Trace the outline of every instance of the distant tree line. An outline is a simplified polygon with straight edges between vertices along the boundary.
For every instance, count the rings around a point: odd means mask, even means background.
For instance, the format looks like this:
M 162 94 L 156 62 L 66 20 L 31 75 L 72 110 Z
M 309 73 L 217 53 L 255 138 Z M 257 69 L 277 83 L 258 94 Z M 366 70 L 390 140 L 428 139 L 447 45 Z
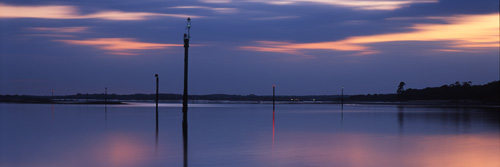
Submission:
M 405 83 L 401 82 L 398 87 L 396 94 L 391 94 L 355 95 L 351 96 L 346 100 L 355 101 L 397 101 L 420 100 L 472 100 L 488 102 L 500 102 L 500 82 L 498 81 L 491 82 L 483 85 L 472 85 L 470 81 L 468 82 L 456 82 L 452 84 L 448 85 L 443 85 L 439 87 L 429 87 L 422 89 L 404 89 Z
M 400 81 L 395 94 L 385 94 L 349 95 L 344 95 L 344 101 L 348 102 L 365 101 L 382 101 L 391 102 L 417 100 L 471 100 L 487 102 L 499 103 L 500 99 L 500 81 L 495 81 L 482 85 L 472 85 L 471 82 L 458 82 L 448 85 L 443 85 L 439 87 L 429 87 L 422 89 L 404 89 L 405 83 Z M 131 94 L 127 95 L 109 94 L 105 95 L 104 93 L 98 94 L 88 94 L 78 93 L 74 95 L 58 96 L 40 96 L 18 95 L 0 95 L 0 102 L 16 102 L 39 103 L 46 103 L 54 101 L 76 100 L 83 101 L 102 101 L 106 98 L 108 101 L 119 100 L 125 101 L 130 100 L 155 100 L 155 94 Z M 240 101 L 272 101 L 273 97 L 268 95 L 264 96 L 251 94 L 247 95 L 209 94 L 211 95 L 189 95 L 189 100 L 217 100 Z M 276 101 L 334 101 L 341 102 L 341 96 L 337 95 L 307 95 L 305 96 L 276 96 Z M 182 100 L 182 94 L 175 94 L 161 93 L 159 96 L 160 100 Z
M 86 94 L 78 93 L 74 95 L 56 96 L 40 96 L 18 95 L 0 95 L 0 102 L 40 102 L 42 103 L 49 102 L 53 99 L 54 100 L 61 101 L 68 100 L 93 101 L 97 100 L 101 101 L 105 99 L 112 100 L 155 100 L 155 94 L 131 94 L 127 95 L 109 94 L 105 95 L 104 93 L 98 94 Z M 210 94 L 208 95 L 189 95 L 189 100 L 220 100 L 243 101 L 272 101 L 274 97 L 270 96 L 263 96 L 251 94 L 249 95 L 239 95 L 217 94 Z M 278 101 L 333 101 L 340 97 L 339 95 L 312 95 L 300 96 L 277 96 L 274 98 Z M 171 94 L 159 93 L 159 100 L 182 100 L 182 94 Z

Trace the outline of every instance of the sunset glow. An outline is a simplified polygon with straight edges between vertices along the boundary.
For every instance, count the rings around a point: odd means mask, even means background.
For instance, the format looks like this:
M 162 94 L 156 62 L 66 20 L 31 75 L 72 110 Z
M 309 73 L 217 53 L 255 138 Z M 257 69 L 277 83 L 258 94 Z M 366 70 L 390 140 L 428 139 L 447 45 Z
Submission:
M 269 167 L 500 167 L 500 95 L 500 0 L 186 0 L 0 0 L 0 167 L 157 167 L 162 166 Z
M 481 48 L 499 48 L 499 13 L 484 15 L 462 15 L 451 17 L 438 18 L 445 21 L 449 24 L 416 24 L 408 28 L 414 30 L 406 33 L 397 33 L 349 37 L 343 40 L 337 41 L 310 43 L 298 43 L 271 41 L 255 41 L 260 45 L 256 46 L 243 46 L 241 49 L 265 52 L 276 52 L 301 55 L 303 50 L 323 50 L 346 51 L 355 51 L 360 52 L 356 55 L 364 55 L 380 53 L 377 49 L 367 45 L 369 44 L 386 42 L 409 41 L 437 41 L 450 42 L 449 46 L 443 49 L 449 51 L 449 48 L 476 49 L 473 51 L 480 51 Z
M 401 8 L 413 3 L 437 3 L 437 0 L 272 0 L 268 1 L 258 1 L 278 5 L 289 5 L 299 3 L 317 3 L 326 5 L 330 5 L 346 7 L 363 10 L 393 10 Z
M 169 47 L 182 46 L 184 45 L 180 44 L 168 44 L 156 43 L 138 42 L 134 39 L 130 38 L 96 38 L 98 39 L 76 40 L 55 40 L 53 41 L 61 42 L 74 45 L 84 45 L 93 46 L 100 49 L 105 50 L 111 51 L 110 54 L 123 55 L 137 55 L 134 53 L 128 52 L 126 51 L 133 50 L 141 50 L 160 49 L 164 49 Z
M 273 161 L 286 162 L 287 159 L 291 165 L 294 162 L 308 162 L 312 164 L 325 164 L 325 166 L 336 164 L 348 164 L 351 166 L 408 166 L 431 167 L 482 166 L 480 167 L 495 167 L 500 165 L 500 161 L 497 156 L 500 155 L 499 144 L 495 135 L 467 135 L 463 136 L 445 135 L 432 135 L 422 138 L 416 136 L 412 137 L 407 137 L 402 139 L 397 136 L 376 136 L 364 134 L 348 134 L 336 135 L 314 134 L 308 134 L 307 136 L 312 139 L 311 143 L 297 148 L 297 143 L 284 143 L 275 145 L 275 153 Z M 282 138 L 302 138 L 291 134 L 284 134 L 280 133 Z M 335 140 L 337 144 L 328 144 Z M 395 143 L 399 144 L 400 148 L 395 147 Z
M 233 13 L 237 12 L 237 8 L 216 8 L 204 6 L 174 6 L 176 7 L 171 7 L 169 8 L 182 9 L 203 9 L 210 10 L 221 13 Z
M 53 19 L 93 19 L 116 20 L 144 20 L 149 17 L 158 16 L 172 17 L 183 18 L 189 17 L 194 18 L 199 18 L 199 16 L 178 14 L 164 14 L 160 13 L 138 12 L 109 11 L 103 11 L 91 14 L 82 15 L 77 8 L 73 6 L 59 5 L 37 6 L 18 6 L 8 5 L 0 3 L 0 18 L 30 18 Z
M 1 76 L 0 85 L 5 93 L 16 94 L 35 92 L 44 94 L 44 88 L 57 82 L 68 89 L 67 93 L 79 91 L 98 92 L 98 88 L 89 88 L 85 81 L 90 81 L 85 66 L 71 65 L 67 63 L 89 64 L 108 61 L 123 63 L 117 71 L 123 71 L 139 62 L 150 65 L 139 70 L 136 74 L 157 73 L 162 69 L 171 72 L 183 68 L 179 58 L 183 56 L 183 34 L 188 33 L 187 18 L 191 18 L 189 51 L 193 78 L 203 80 L 203 84 L 193 84 L 193 94 L 266 94 L 265 85 L 279 84 L 284 94 L 297 95 L 332 93 L 330 89 L 344 85 L 350 85 L 353 94 L 374 93 L 394 93 L 393 85 L 403 80 L 414 89 L 453 83 L 457 81 L 470 81 L 476 84 L 484 84 L 498 79 L 498 65 L 499 41 L 499 1 L 438 0 L 196 0 L 188 2 L 182 1 L 151 1 L 113 0 L 103 3 L 83 0 L 51 1 L 21 1 L 9 0 L 0 2 L 0 39 L 2 62 L 0 66 L 10 72 Z M 70 80 L 60 80 L 51 72 L 40 70 L 37 74 L 15 69 L 44 68 L 65 69 L 79 67 L 81 77 L 75 77 Z M 146 83 L 138 81 L 124 83 L 113 79 L 108 85 L 116 84 L 122 86 L 121 93 L 137 93 L 128 91 L 137 90 L 145 91 Z M 167 83 L 172 93 L 183 92 L 182 84 Z M 19 80 L 45 80 L 46 84 L 18 84 Z M 106 81 L 107 75 L 99 74 L 92 76 Z M 429 76 L 432 82 L 425 82 L 417 78 Z M 64 63 L 56 63 L 61 56 L 69 59 Z M 182 74 L 169 74 L 174 78 L 183 78 Z M 426 69 L 414 70 L 425 65 Z M 399 73 L 392 68 L 400 67 Z M 374 76 L 387 79 L 378 80 Z M 94 69 L 100 72 L 107 69 Z M 370 85 L 363 84 L 377 81 Z
M 30 30 L 43 31 L 49 32 L 64 33 L 77 33 L 84 32 L 90 28 L 88 27 L 34 27 L 30 28 L 26 28 Z

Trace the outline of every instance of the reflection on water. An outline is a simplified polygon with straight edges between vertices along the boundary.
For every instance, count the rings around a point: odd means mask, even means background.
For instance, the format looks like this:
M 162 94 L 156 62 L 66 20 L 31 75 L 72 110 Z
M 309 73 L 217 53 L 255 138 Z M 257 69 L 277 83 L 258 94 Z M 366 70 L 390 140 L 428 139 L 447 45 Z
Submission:
M 54 105 L 52 103 L 51 108 L 51 118 L 53 121 L 54 109 Z
M 363 167 L 378 166 L 407 166 L 430 167 L 454 167 L 461 166 L 468 167 L 472 166 L 493 167 L 500 165 L 498 135 L 432 135 L 428 136 L 410 135 L 402 138 L 394 135 L 364 134 L 354 133 L 334 134 L 306 133 L 296 134 L 292 132 L 286 134 L 280 133 L 283 138 L 292 138 L 296 139 L 278 143 L 276 146 L 276 151 L 272 158 L 266 156 L 262 156 L 262 160 L 278 166 L 359 166 Z
M 153 157 L 153 155 L 150 151 L 150 146 L 146 144 L 142 143 L 142 139 L 130 134 L 112 134 L 99 138 L 104 140 L 99 144 L 93 145 L 89 148 L 83 148 L 79 150 L 89 150 L 88 154 L 92 156 L 91 159 L 97 160 L 95 165 L 102 166 L 137 166 L 142 164 L 142 161 L 149 159 L 149 157 Z
M 187 108 L 183 108 L 184 112 L 183 110 L 182 130 L 183 138 L 183 163 L 184 167 L 187 167 L 188 165 L 188 131 L 187 112 Z
M 236 104 L 189 104 L 189 108 L 215 108 L 224 107 L 239 106 Z M 116 105 L 113 107 L 128 107 L 126 108 L 133 107 L 155 107 L 156 105 L 156 103 L 147 103 L 133 102 L 129 102 L 125 104 L 127 105 Z M 158 106 L 161 107 L 171 107 L 173 108 L 182 107 L 182 104 L 178 103 L 159 103 Z
M 428 108 L 382 105 L 369 106 L 357 105 L 347 105 L 343 107 L 336 105 L 278 105 L 272 112 L 272 132 L 270 132 L 270 113 L 273 106 L 266 104 L 201 104 L 189 110 L 189 141 L 188 138 L 187 119 L 183 119 L 180 105 L 160 104 L 159 124 L 156 124 L 155 105 L 138 103 L 132 105 L 108 106 L 96 105 L 0 104 L 0 166 L 18 167 L 23 166 L 186 166 L 194 167 L 199 166 L 355 166 L 370 167 L 387 166 L 450 167 L 463 166 L 500 167 L 500 119 L 497 109 L 458 108 Z
M 105 125 L 107 125 L 107 106 L 105 103 L 104 110 L 105 108 L 104 117 L 105 121 Z
M 274 150 L 275 133 L 275 109 L 274 108 L 275 108 L 273 105 L 273 126 L 272 129 L 273 127 L 272 132 L 272 146 Z

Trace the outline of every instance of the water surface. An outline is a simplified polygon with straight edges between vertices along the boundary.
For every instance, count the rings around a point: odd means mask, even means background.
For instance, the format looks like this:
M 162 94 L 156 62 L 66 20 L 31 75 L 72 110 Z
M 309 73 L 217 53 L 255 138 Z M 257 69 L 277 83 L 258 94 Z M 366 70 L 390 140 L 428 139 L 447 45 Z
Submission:
M 298 166 L 381 167 L 391 166 L 410 167 L 500 167 L 500 123 L 498 109 L 472 108 L 430 108 L 389 105 L 345 105 L 343 111 L 339 105 L 327 104 L 278 104 L 274 112 L 271 104 L 191 104 L 189 109 L 187 150 L 183 150 L 182 116 L 180 104 L 160 104 L 158 132 L 156 130 L 155 109 L 153 103 L 132 103 L 127 105 L 88 105 L 14 104 L 0 104 L 0 166 L 18 167 L 71 166 L 211 166 L 272 166 L 281 167 Z M 184 164 L 184 151 L 187 151 L 187 164 Z

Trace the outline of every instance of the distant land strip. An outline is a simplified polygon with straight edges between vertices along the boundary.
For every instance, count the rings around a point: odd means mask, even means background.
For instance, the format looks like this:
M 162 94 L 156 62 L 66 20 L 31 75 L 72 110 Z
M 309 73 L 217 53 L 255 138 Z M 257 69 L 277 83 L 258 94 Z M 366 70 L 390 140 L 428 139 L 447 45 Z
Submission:
M 481 85 L 473 85 L 469 82 L 458 82 L 448 85 L 443 85 L 439 87 L 429 87 L 422 89 L 402 89 L 396 93 L 390 94 L 375 94 L 353 95 L 319 95 L 297 95 L 275 96 L 276 100 L 280 103 L 299 103 L 304 102 L 315 103 L 341 103 L 342 100 L 345 103 L 362 103 L 379 104 L 381 101 L 384 104 L 441 104 L 458 104 L 489 105 L 500 105 L 500 81 L 496 81 Z M 130 94 L 126 95 L 110 94 L 86 94 L 78 93 L 74 95 L 56 96 L 11 95 L 0 95 L 0 102 L 17 103 L 51 103 L 74 104 L 123 104 L 122 101 L 149 101 L 155 99 L 155 94 Z M 189 100 L 194 101 L 213 101 L 215 104 L 218 101 L 244 101 L 258 103 L 265 103 L 272 101 L 273 97 L 269 95 L 256 95 L 252 94 L 246 95 L 211 94 L 207 95 L 189 95 Z M 159 100 L 165 101 L 176 102 L 182 99 L 182 94 L 159 93 Z

